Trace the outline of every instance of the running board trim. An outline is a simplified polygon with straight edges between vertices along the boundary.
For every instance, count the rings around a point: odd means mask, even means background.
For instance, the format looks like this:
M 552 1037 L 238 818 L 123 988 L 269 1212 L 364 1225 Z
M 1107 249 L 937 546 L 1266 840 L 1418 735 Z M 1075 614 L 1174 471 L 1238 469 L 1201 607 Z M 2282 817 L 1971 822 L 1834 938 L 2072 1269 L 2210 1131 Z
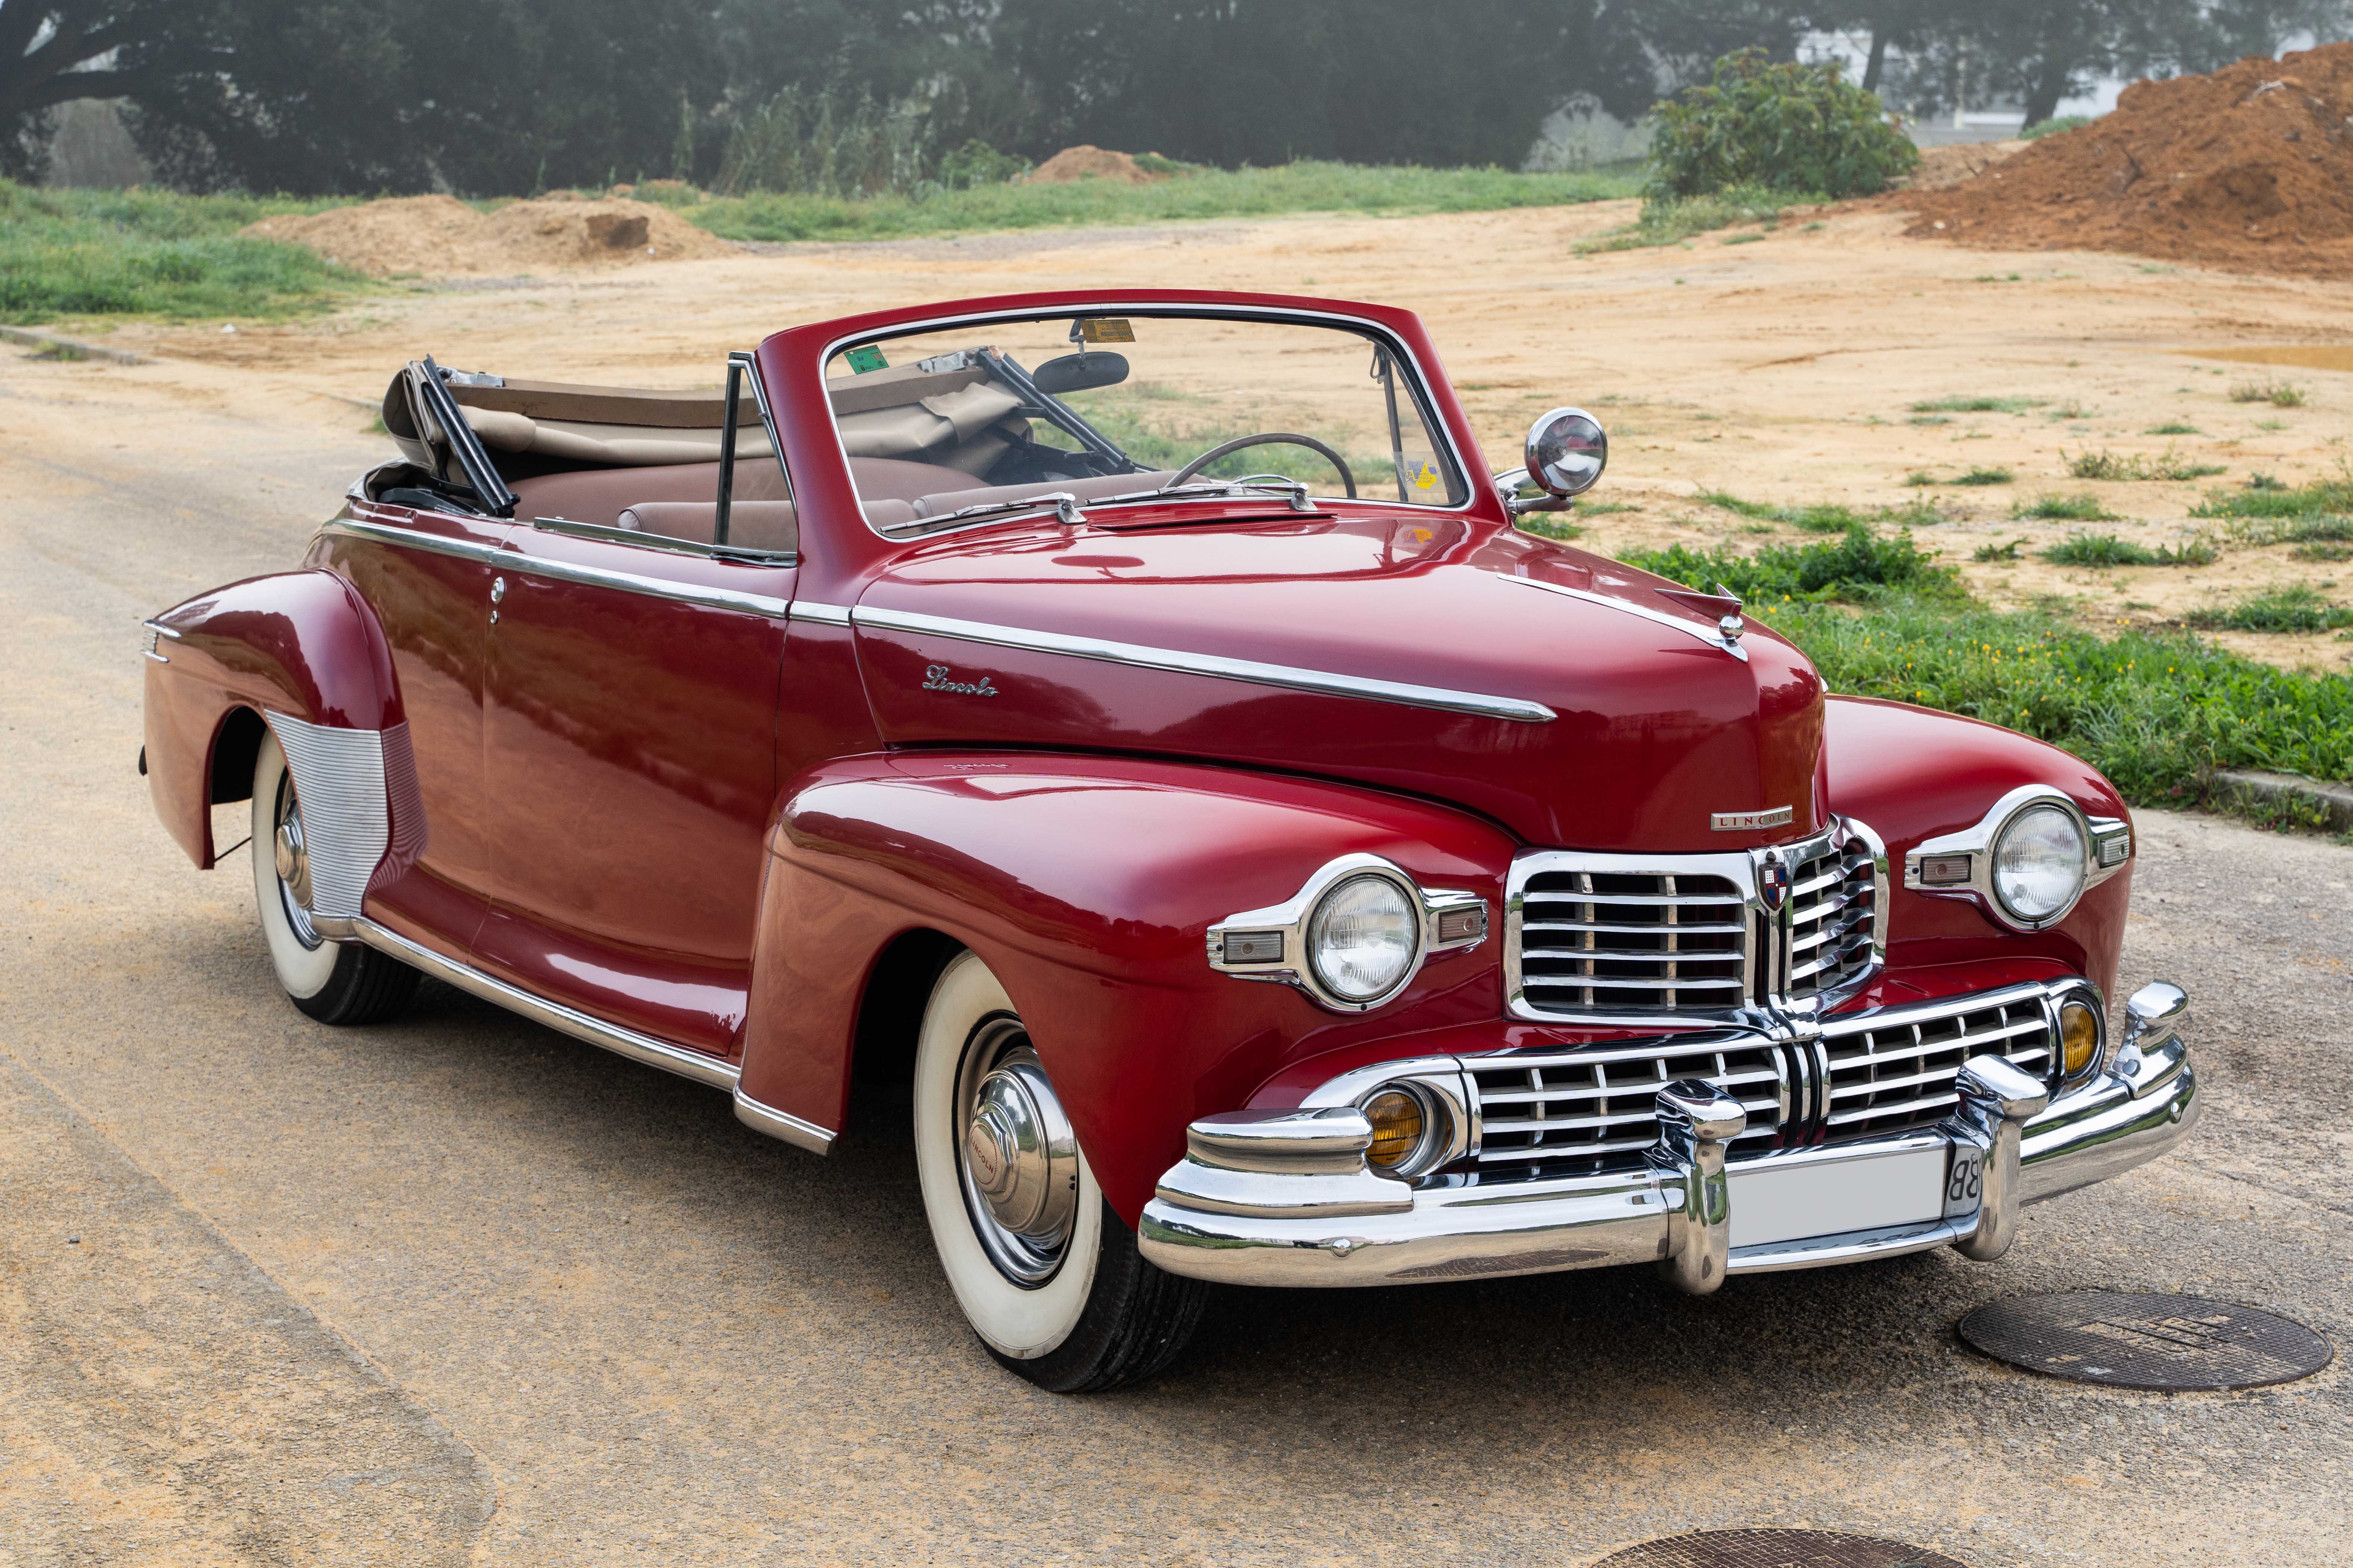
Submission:
M 738 1084 L 733 1094 L 735 1115 L 744 1124 L 758 1131 L 820 1155 L 827 1154 L 836 1133 L 748 1096 Z
M 560 1004 L 554 1003 L 435 952 L 363 917 L 350 922 L 349 936 L 450 985 L 549 1027 L 630 1059 L 723 1090 L 734 1090 L 740 1069 L 729 1063 L 606 1022 Z

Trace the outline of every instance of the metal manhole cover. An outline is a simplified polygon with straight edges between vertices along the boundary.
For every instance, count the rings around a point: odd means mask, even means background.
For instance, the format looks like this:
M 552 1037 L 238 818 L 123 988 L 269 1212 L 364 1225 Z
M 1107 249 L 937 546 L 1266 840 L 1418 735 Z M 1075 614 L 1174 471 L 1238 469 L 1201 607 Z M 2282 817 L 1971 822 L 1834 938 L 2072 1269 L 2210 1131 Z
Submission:
M 2147 1390 L 2215 1390 L 2264 1386 L 2307 1376 L 2328 1365 L 2334 1352 L 2327 1339 L 2298 1322 L 2257 1309 L 2182 1296 L 2092 1291 L 1999 1300 L 1970 1311 L 1958 1325 L 1962 1339 L 1983 1352 L 2036 1373 L 2108 1386 Z
M 1964 1564 L 1947 1555 L 1898 1542 L 1855 1535 L 1808 1530 L 1756 1529 L 1700 1531 L 1664 1538 L 1630 1547 L 1603 1559 L 1595 1568 L 1965 1568 Z

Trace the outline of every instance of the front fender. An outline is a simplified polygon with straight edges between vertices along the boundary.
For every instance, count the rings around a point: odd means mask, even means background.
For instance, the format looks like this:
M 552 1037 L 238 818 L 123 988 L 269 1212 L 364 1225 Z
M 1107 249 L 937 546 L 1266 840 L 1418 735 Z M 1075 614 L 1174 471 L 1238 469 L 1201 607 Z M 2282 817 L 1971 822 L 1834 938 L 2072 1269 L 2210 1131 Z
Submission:
M 741 1084 L 744 1095 L 826 1130 L 843 1125 L 860 1002 L 878 955 L 903 932 L 935 930 L 979 953 L 1008 988 L 1067 1108 L 1105 1195 L 1132 1225 L 1160 1174 L 1184 1152 L 1184 1126 L 1196 1116 L 1237 1106 L 1284 1063 L 1370 1038 L 1496 1016 L 1502 1002 L 1496 944 L 1433 957 L 1400 998 L 1366 1016 L 1327 1013 L 1291 985 L 1242 982 L 1208 968 L 1205 931 L 1224 916 L 1287 900 L 1326 861 L 1355 851 L 1383 855 L 1429 887 L 1466 889 L 1497 901 L 1514 844 L 1489 822 L 1451 808 L 1358 787 L 1205 766 L 1110 757 L 966 752 L 866 757 L 823 766 L 792 784 L 772 836 Z
M 1874 698 L 1833 697 L 1827 703 L 1825 747 L 1831 809 L 1866 822 L 1881 836 L 1889 855 L 1891 894 L 1887 970 L 1900 985 L 1903 972 L 1927 966 L 2010 960 L 2048 960 L 2093 980 L 2114 1003 L 2132 865 L 2087 890 L 2064 921 L 2040 933 L 2021 933 L 2001 925 L 1975 903 L 1906 890 L 1902 885 L 1904 855 L 1925 839 L 1972 826 L 2007 793 L 2021 784 L 2043 784 L 2065 792 L 2087 815 L 2130 818 L 2116 788 L 2091 765 L 2053 745 L 1979 721 Z M 1901 999 L 1873 992 L 1857 1005 Z
M 209 807 L 216 799 L 241 798 L 215 793 L 215 754 L 230 715 L 244 709 L 260 719 L 275 714 L 329 729 L 398 732 L 405 718 L 388 647 L 374 613 L 344 579 L 322 571 L 300 571 L 243 580 L 200 595 L 153 616 L 154 647 L 146 664 L 143 711 L 148 779 L 156 811 L 166 828 L 201 869 L 214 864 Z

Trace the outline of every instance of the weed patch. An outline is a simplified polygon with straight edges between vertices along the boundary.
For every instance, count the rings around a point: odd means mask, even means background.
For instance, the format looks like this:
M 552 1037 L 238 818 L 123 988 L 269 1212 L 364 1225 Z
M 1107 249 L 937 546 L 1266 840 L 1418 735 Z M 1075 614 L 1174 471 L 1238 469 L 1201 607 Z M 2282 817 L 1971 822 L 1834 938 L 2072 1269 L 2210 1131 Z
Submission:
M 2202 797 L 2206 778 L 2217 768 L 2263 768 L 2333 780 L 2353 779 L 2353 678 L 2284 671 L 2229 652 L 2189 633 L 2131 631 L 2103 638 L 2059 616 L 1898 599 L 1865 614 L 1812 602 L 1751 608 L 1810 654 L 1833 690 L 1921 704 L 2002 724 L 2057 744 L 2101 769 L 2136 804 Z
M 2023 537 L 2002 542 L 1989 542 L 1980 546 L 1972 553 L 1971 561 L 1981 563 L 2014 563 L 2021 560 L 2020 547 L 2029 542 Z
M 1905 527 L 1936 525 L 1944 520 L 1926 500 L 1915 500 L 1899 508 L 1881 508 L 1863 513 L 1841 504 L 1820 503 L 1799 507 L 1778 506 L 1745 500 L 1723 491 L 1706 490 L 1695 497 L 1699 501 L 1759 521 L 1778 523 L 1818 533 L 1835 533 L 1880 522 Z
M 2235 403 L 2266 403 L 2282 408 L 2303 406 L 2306 396 L 2301 387 L 2280 379 L 2244 382 L 2233 384 L 2229 391 L 2230 399 Z
M 2132 565 L 2206 565 L 2217 559 L 2218 552 L 2209 541 L 2192 538 L 2177 548 L 2161 546 L 2153 551 L 2116 535 L 2079 531 L 2042 552 L 2042 558 L 2054 563 L 2099 568 Z
M 2172 421 L 2152 427 L 2145 433 L 2153 436 L 2173 437 L 2203 434 L 2196 426 L 2176 421 Z
M 273 318 L 326 308 L 343 297 L 377 286 L 370 279 L 325 262 L 307 248 L 241 236 L 243 226 L 275 212 L 309 211 L 336 204 L 242 196 L 191 197 L 165 192 L 32 189 L 0 179 L 0 321 L 27 324 L 76 316 L 144 314 L 174 319 L 213 317 Z
M 1859 520 L 1848 525 L 1841 539 L 1799 546 L 1763 545 L 1753 557 L 1725 552 L 1699 552 L 1679 544 L 1662 551 L 1631 552 L 1624 557 L 1630 564 L 1705 589 L 1722 583 L 1746 600 L 1873 602 L 1898 592 L 1924 597 L 1958 598 L 1964 596 L 1957 571 L 1915 547 L 1908 531 L 1892 537 L 1878 535 Z
M 2118 521 L 2116 515 L 2107 511 L 2096 495 L 2088 491 L 2068 496 L 2046 492 L 2029 501 L 2014 503 L 2010 511 L 2011 518 L 2084 521 Z
M 2266 520 L 2341 518 L 2353 514 L 2353 471 L 2332 479 L 2316 480 L 2304 486 L 2289 488 L 2265 475 L 2257 477 L 2269 482 L 2235 490 L 2215 490 L 2190 513 L 2195 517 L 2242 520 Z
M 1941 398 L 1915 402 L 1909 407 L 1914 414 L 2000 413 L 2021 415 L 2043 405 L 2045 400 L 2024 397 L 1949 396 Z
M 1110 226 L 1320 211 L 1406 214 L 1494 210 L 1579 204 L 1634 195 L 1638 184 L 1625 174 L 1603 171 L 1532 174 L 1500 170 L 1366 166 L 1301 160 L 1270 169 L 1205 170 L 1141 186 L 1098 179 L 1047 184 L 990 183 L 960 189 L 855 199 L 807 194 L 757 193 L 715 199 L 680 210 L 690 221 L 725 238 L 765 241 L 882 239 L 914 236 L 1088 225 Z
M 2109 481 L 2180 481 L 2212 476 L 2227 471 L 2224 465 L 2198 464 L 2183 458 L 2171 446 L 2156 458 L 2137 453 L 2121 455 L 2104 449 L 2098 452 L 2085 451 L 2065 460 L 2069 474 L 2078 479 Z
M 1582 255 L 1660 247 L 1683 242 L 1696 236 L 1747 223 L 1777 226 L 1785 213 L 1795 207 L 1822 205 L 1828 198 L 1810 193 L 1795 194 L 1757 186 L 1736 186 L 1707 195 L 1684 197 L 1650 197 L 1635 222 L 1577 245 L 1574 252 Z
M 2185 617 L 2191 626 L 2255 632 L 2312 632 L 2353 626 L 2353 608 L 2336 605 L 2308 584 L 2299 583 L 2248 596 L 2232 605 L 2200 609 Z

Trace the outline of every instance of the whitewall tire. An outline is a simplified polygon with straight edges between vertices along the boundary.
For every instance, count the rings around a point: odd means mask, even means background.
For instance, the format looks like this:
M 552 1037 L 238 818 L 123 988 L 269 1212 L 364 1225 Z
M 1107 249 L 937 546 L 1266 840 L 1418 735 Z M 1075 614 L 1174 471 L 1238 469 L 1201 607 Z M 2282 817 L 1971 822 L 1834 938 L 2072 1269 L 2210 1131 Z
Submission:
M 417 971 L 362 944 L 324 940 L 311 925 L 308 857 L 298 791 L 277 736 L 266 732 L 259 748 L 252 787 L 250 848 L 259 924 L 274 972 L 290 1001 L 309 1016 L 334 1025 L 374 1023 L 393 1016 L 407 1005 L 420 978 Z
M 1092 1391 L 1149 1376 L 1176 1357 L 1198 1321 L 1207 1287 L 1158 1270 L 1137 1254 L 1133 1235 L 1105 1202 L 1008 995 L 987 965 L 968 951 L 949 963 L 934 985 L 919 1036 L 913 1082 L 913 1129 L 919 1176 L 930 1230 L 944 1272 L 967 1321 L 991 1354 L 1010 1370 L 1056 1393 Z

